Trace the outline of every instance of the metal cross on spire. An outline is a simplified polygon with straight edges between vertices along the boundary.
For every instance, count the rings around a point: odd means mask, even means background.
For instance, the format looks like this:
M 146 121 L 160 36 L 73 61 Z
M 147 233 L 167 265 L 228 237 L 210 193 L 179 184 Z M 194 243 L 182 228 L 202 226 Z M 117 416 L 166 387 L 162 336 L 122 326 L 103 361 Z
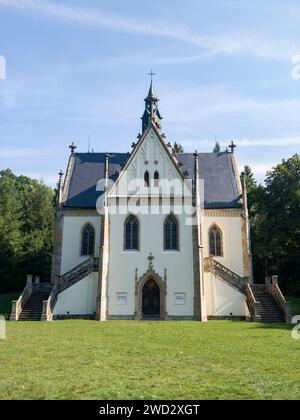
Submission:
M 153 76 L 157 75 L 153 72 L 152 68 L 149 74 L 148 72 L 148 74 L 151 78 L 151 83 L 153 80 Z

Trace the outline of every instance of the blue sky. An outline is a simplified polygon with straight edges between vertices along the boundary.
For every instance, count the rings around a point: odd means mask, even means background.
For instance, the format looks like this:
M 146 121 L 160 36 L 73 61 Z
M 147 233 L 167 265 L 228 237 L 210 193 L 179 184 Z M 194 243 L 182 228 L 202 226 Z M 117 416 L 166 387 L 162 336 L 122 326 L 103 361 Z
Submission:
M 65 169 L 69 153 L 68 145 L 73 141 L 78 145 L 78 151 L 87 151 L 89 135 L 94 151 L 127 151 L 141 129 L 140 119 L 149 85 L 149 72 L 152 67 L 155 72 L 155 87 L 160 100 L 160 111 L 163 117 L 163 128 L 168 140 L 182 143 L 186 151 L 212 151 L 216 137 L 224 148 L 232 140 L 236 141 L 239 166 L 250 164 L 257 178 L 263 181 L 265 172 L 281 160 L 300 151 L 300 81 L 292 78 L 292 57 L 300 54 L 300 2 L 276 0 L 162 0 L 158 1 L 140 0 L 0 0 L 0 54 L 6 58 L 6 80 L 0 80 L 0 168 L 10 167 L 15 173 L 41 178 L 50 185 L 55 185 L 58 170 Z

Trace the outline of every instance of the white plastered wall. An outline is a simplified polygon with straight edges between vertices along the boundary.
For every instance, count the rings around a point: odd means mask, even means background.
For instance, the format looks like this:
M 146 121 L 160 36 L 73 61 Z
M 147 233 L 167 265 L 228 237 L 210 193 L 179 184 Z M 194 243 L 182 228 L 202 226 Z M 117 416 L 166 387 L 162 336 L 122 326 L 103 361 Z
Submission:
M 96 305 L 98 285 L 98 273 L 95 272 L 90 274 L 86 277 L 80 281 L 59 294 L 54 309 L 53 314 L 54 316 L 61 315 L 93 315 L 96 311 Z
M 242 224 L 241 216 L 237 210 L 227 210 L 225 212 L 221 210 L 208 210 L 202 220 L 202 229 L 204 252 L 204 257 L 209 257 L 209 230 L 212 225 L 216 225 L 222 230 L 222 243 L 223 257 L 214 257 L 215 259 L 242 277 L 244 276 L 243 267 L 243 248 L 241 232 Z M 249 316 L 245 295 L 239 292 L 223 281 L 212 273 L 204 273 L 204 288 L 206 300 L 207 316 Z
M 98 257 L 99 255 L 100 236 L 101 220 L 101 216 L 66 216 L 65 215 L 63 225 L 62 257 L 61 266 L 61 275 L 67 272 L 86 260 L 87 260 L 88 256 L 81 256 L 81 232 L 86 223 L 90 223 L 94 227 L 95 231 L 95 256 Z
M 167 311 L 169 316 L 193 316 L 193 298 L 194 294 L 193 269 L 192 228 L 184 224 L 184 220 L 179 215 L 180 243 L 180 251 L 163 251 L 163 226 L 166 215 L 139 215 L 140 227 L 140 251 L 123 251 L 123 235 L 124 223 L 126 216 L 111 216 L 110 231 L 110 255 L 108 289 L 109 301 L 109 315 L 123 315 L 132 316 L 135 311 L 135 269 L 138 268 L 138 277 L 140 277 L 147 271 L 149 264 L 148 256 L 152 253 L 154 257 L 153 263 L 154 269 L 160 277 L 164 278 L 164 271 L 166 268 L 167 282 Z M 127 293 L 128 302 L 127 305 L 120 305 L 116 303 L 116 295 L 119 291 Z M 186 294 L 186 305 L 175 305 L 175 292 L 182 292 Z
M 209 230 L 212 225 L 215 224 L 221 229 L 223 242 L 223 257 L 213 257 L 218 261 L 238 274 L 242 277 L 244 276 L 243 267 L 243 248 L 241 230 L 241 224 L 242 220 L 240 215 L 232 216 L 218 216 L 217 213 L 222 214 L 222 210 L 215 210 L 215 216 L 206 216 L 202 217 L 202 232 L 204 252 L 204 257 L 209 257 Z
M 221 317 L 228 316 L 249 316 L 245 295 L 236 290 L 227 284 L 212 273 L 205 273 L 204 278 L 204 283 L 206 299 L 207 316 L 216 316 Z

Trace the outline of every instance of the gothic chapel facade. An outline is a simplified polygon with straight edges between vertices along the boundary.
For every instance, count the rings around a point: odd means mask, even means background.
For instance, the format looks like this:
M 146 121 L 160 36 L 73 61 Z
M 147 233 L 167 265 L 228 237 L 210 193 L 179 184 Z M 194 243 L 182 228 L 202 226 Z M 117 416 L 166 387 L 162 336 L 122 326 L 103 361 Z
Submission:
M 64 181 L 60 179 L 57 207 L 55 241 L 52 274 L 52 280 L 55 285 L 50 303 L 52 319 L 81 318 L 103 320 L 126 319 L 197 320 L 222 319 L 245 319 L 250 317 L 245 290 L 246 285 L 252 282 L 251 261 L 246 193 L 240 181 L 234 150 L 218 153 L 176 153 L 161 130 L 161 116 L 158 109 L 158 100 L 151 82 L 142 119 L 142 133 L 132 147 L 131 153 L 77 153 L 73 144 Z

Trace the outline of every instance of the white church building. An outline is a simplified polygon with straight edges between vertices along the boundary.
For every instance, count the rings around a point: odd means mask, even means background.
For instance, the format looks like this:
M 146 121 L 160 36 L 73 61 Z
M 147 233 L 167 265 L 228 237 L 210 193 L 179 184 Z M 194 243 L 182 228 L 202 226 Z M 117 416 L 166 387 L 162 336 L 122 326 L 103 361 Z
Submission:
M 194 320 L 225 319 L 247 319 L 250 315 L 247 303 L 246 290 L 247 284 L 252 282 L 251 273 L 251 261 L 246 193 L 240 182 L 233 142 L 229 151 L 208 153 L 176 153 L 161 129 L 161 116 L 158 109 L 158 98 L 151 83 L 142 120 L 142 133 L 138 135 L 138 141 L 132 144 L 130 153 L 77 153 L 73 143 L 64 182 L 61 173 L 59 182 L 52 278 L 55 287 L 50 300 L 52 319 L 81 318 L 104 320 L 129 319 Z

